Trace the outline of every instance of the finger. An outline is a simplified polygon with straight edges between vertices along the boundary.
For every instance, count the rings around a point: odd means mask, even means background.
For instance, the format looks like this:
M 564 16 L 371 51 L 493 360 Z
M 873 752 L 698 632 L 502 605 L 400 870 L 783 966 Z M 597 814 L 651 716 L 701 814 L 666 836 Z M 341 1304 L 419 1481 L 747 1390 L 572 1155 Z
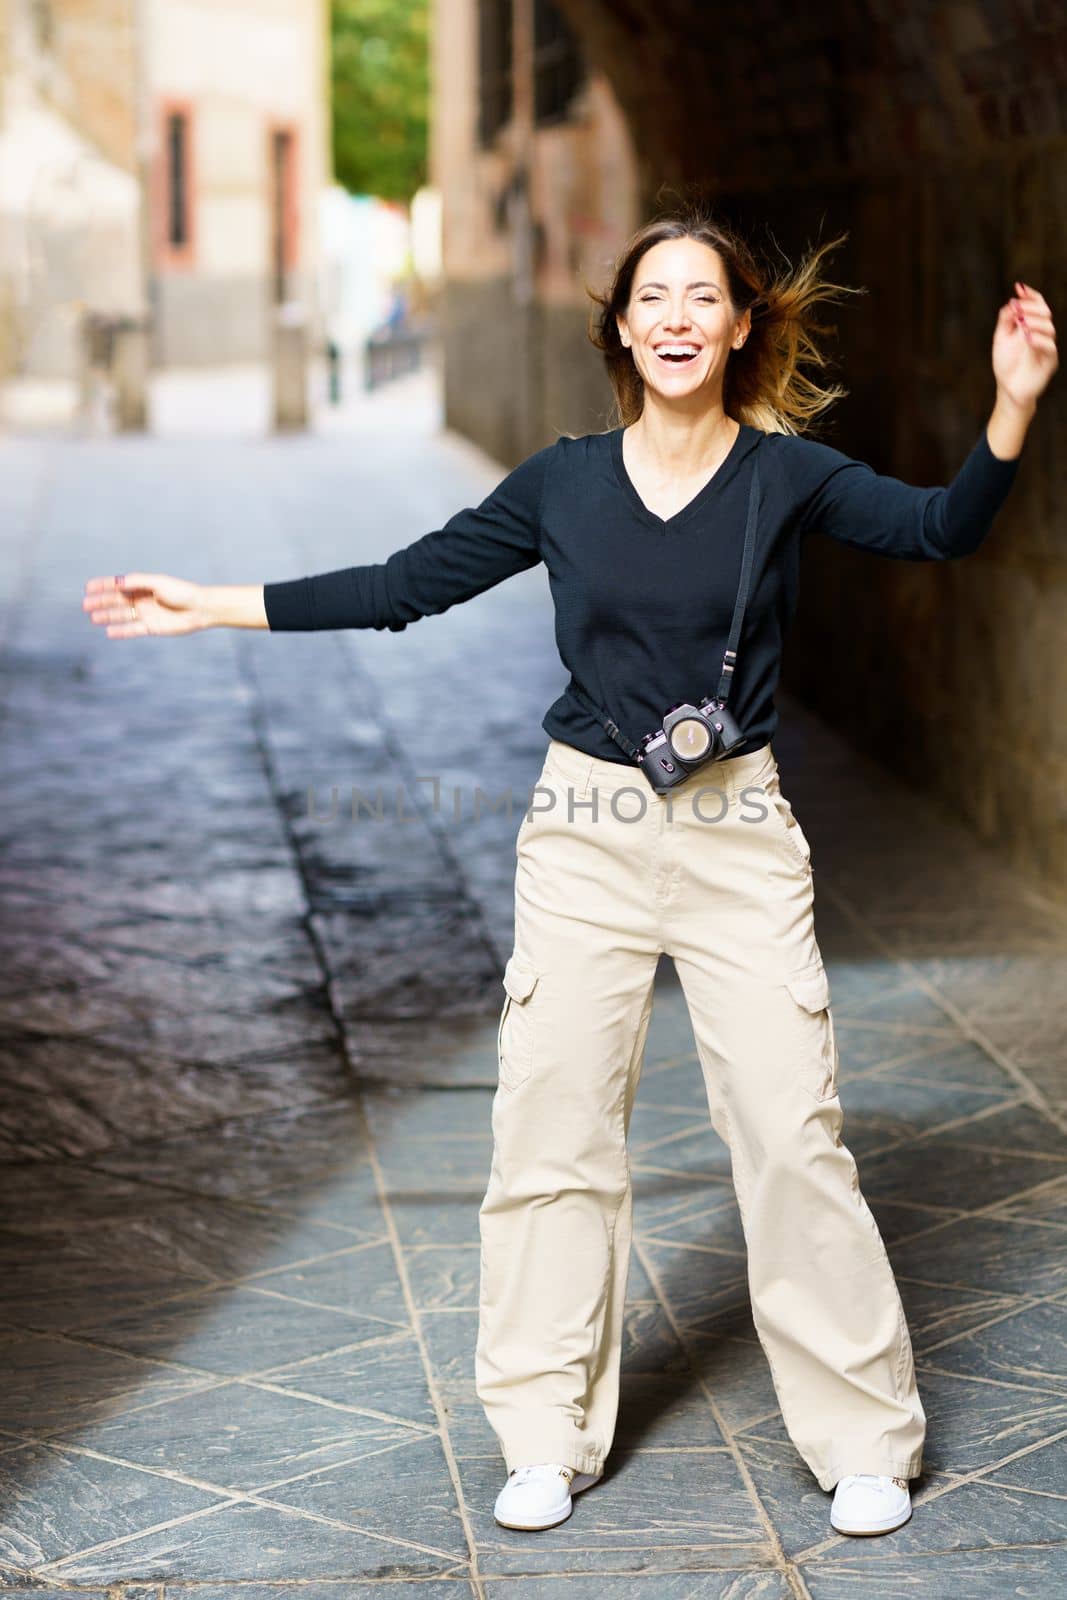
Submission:
M 128 603 L 125 599 L 122 591 L 112 586 L 108 589 L 100 591 L 93 594 L 84 596 L 82 602 L 83 610 L 92 613 L 98 613 L 108 606 L 121 605 L 128 611 Z
M 1001 334 L 1010 337 L 1026 333 L 1026 325 L 1020 313 L 1009 303 L 1002 311 L 999 317 L 996 331 Z
M 130 615 L 130 602 L 123 602 L 119 604 L 96 604 L 91 613 L 91 620 L 95 623 L 115 623 L 128 621 L 133 622 L 137 620 Z
M 105 626 L 108 637 L 116 636 L 121 637 L 137 635 L 148 631 L 145 619 L 139 615 L 135 618 L 130 615 L 129 606 L 127 605 L 119 610 L 111 610 L 98 620 Z
M 1052 321 L 1050 309 L 1043 303 L 1021 296 L 1015 296 L 1010 299 L 1009 304 L 1030 318 L 1044 318 Z
M 154 574 L 121 574 L 107 577 L 95 577 L 87 580 L 85 586 L 85 596 L 112 596 L 133 593 L 154 592 Z
M 1014 285 L 1017 295 L 1024 298 L 1030 303 L 1048 310 L 1047 303 L 1039 291 L 1017 280 Z
M 118 585 L 124 589 L 138 588 L 147 589 L 153 589 L 158 581 L 162 578 L 163 574 L 138 572 L 129 572 L 116 578 Z
M 150 573 L 136 572 L 116 575 L 112 581 L 116 589 L 123 593 L 152 592 L 163 575 Z
M 1052 317 L 1030 309 L 1023 309 L 1019 314 L 1027 326 L 1041 331 L 1050 333 L 1054 331 L 1054 325 Z
M 87 580 L 85 584 L 85 594 L 108 593 L 121 593 L 124 580 L 122 576 L 108 576 L 106 577 L 94 577 Z
M 1054 326 L 1051 317 L 1016 304 L 1013 314 L 1017 323 L 1026 330 L 1054 336 Z

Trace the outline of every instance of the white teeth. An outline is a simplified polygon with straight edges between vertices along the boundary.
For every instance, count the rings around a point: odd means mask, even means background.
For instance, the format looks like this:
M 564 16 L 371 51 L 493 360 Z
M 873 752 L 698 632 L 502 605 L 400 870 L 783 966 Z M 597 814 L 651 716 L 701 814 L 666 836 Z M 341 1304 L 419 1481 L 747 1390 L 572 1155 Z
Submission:
M 679 355 L 688 354 L 694 355 L 698 353 L 698 347 L 691 345 L 667 345 L 656 348 L 656 353 L 661 356 L 669 354 Z

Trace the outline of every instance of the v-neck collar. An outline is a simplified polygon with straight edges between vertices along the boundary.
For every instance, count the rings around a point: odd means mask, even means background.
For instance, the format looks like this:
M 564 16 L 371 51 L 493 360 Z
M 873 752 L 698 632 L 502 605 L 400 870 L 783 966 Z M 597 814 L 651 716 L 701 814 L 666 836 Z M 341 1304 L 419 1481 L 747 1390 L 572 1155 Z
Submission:
M 662 518 L 645 505 L 627 471 L 623 457 L 623 435 L 625 427 L 614 429 L 608 435 L 612 465 L 619 484 L 640 519 L 657 530 L 664 531 L 672 530 L 699 513 L 713 496 L 734 473 L 740 461 L 754 445 L 759 435 L 759 430 L 742 423 L 729 451 L 711 477 L 688 503 L 669 518 Z

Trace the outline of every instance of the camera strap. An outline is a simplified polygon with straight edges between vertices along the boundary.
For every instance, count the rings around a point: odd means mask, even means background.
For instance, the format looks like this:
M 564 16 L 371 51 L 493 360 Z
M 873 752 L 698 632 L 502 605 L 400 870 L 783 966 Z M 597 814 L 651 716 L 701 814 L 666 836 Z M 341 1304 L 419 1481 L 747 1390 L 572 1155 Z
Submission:
M 758 450 L 764 436 L 761 432 L 753 451 L 753 467 L 748 506 L 744 547 L 738 588 L 727 647 L 724 653 L 722 670 L 715 697 L 723 706 L 727 702 L 737 658 L 737 646 L 740 638 L 747 601 L 755 549 L 760 491 Z M 639 761 L 641 747 L 628 739 L 613 720 L 572 680 L 568 693 L 591 713 L 612 739 L 632 760 Z

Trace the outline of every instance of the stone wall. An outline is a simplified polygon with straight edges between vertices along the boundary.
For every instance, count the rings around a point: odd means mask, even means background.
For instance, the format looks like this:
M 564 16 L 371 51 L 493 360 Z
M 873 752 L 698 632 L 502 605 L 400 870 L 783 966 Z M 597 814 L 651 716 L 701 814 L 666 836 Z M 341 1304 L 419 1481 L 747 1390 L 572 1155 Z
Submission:
M 132 0 L 55 0 L 46 7 L 31 0 L 6 0 L 0 18 L 4 47 L 0 65 L 0 299 L 6 307 L 0 338 L 0 374 L 38 380 L 71 380 L 82 360 L 81 311 L 133 314 L 142 305 L 134 98 L 134 46 Z
M 508 280 L 498 278 L 473 285 L 453 278 L 446 282 L 441 302 L 444 356 L 444 400 L 447 425 L 475 440 L 499 460 L 514 464 L 560 433 L 577 433 L 609 427 L 612 394 L 604 378 L 601 358 L 586 339 L 584 316 L 574 308 L 535 304 L 528 308 L 515 305 Z
M 47 5 L 17 0 L 21 11 L 29 13 L 30 24 L 38 40 L 40 74 L 39 87 L 50 102 L 109 161 L 131 172 L 136 171 L 136 112 L 134 94 L 136 70 L 135 10 L 133 0 L 49 0 Z
M 864 749 L 933 791 L 1050 893 L 1067 900 L 1067 498 L 1063 452 L 1054 449 L 1065 420 L 1063 380 L 1055 378 L 1030 429 L 1015 486 L 978 553 L 941 564 L 892 562 L 815 537 L 807 544 L 801 602 L 782 680 Z M 822 437 L 880 470 L 921 485 L 950 482 L 989 415 L 995 392 L 989 354 L 995 313 L 1017 276 L 1040 287 L 1053 306 L 1066 307 L 1062 164 L 1033 149 L 903 177 L 890 177 L 808 196 L 813 215 L 820 204 L 851 231 L 844 280 L 866 284 L 870 294 L 839 311 L 841 376 L 851 390 Z
M 475 151 L 459 95 L 474 93 L 469 67 L 454 91 L 440 81 L 438 121 L 450 130 L 437 173 L 446 208 L 446 361 L 448 420 L 511 463 L 563 431 L 607 427 L 611 392 L 586 338 L 585 281 L 603 278 L 630 228 L 682 195 L 703 195 L 766 248 L 778 244 L 793 260 L 808 244 L 849 231 L 848 243 L 833 256 L 831 276 L 869 292 L 832 310 L 834 376 L 851 390 L 816 435 L 881 471 L 924 486 L 950 481 L 994 404 L 990 348 L 996 312 L 1017 277 L 1039 287 L 1067 328 L 1067 97 L 1063 92 L 1067 23 L 1059 6 L 971 0 L 937 8 L 912 0 L 790 7 L 768 0 L 729 9 L 682 0 L 558 0 L 582 41 L 597 89 L 553 140 L 569 154 L 561 179 L 540 131 L 530 152 L 534 219 L 541 244 L 532 310 L 513 306 L 508 234 L 489 230 L 520 152 L 508 127 L 491 151 Z M 1067 902 L 1067 525 L 1063 436 L 1066 384 L 1058 374 L 1029 433 L 1016 486 L 979 553 L 959 562 L 896 563 L 813 537 L 807 547 L 800 608 L 788 645 L 782 681 L 860 746 L 937 796 L 1049 893 Z M 450 49 L 471 37 L 471 0 L 448 4 Z M 537 170 L 556 175 L 538 189 Z

